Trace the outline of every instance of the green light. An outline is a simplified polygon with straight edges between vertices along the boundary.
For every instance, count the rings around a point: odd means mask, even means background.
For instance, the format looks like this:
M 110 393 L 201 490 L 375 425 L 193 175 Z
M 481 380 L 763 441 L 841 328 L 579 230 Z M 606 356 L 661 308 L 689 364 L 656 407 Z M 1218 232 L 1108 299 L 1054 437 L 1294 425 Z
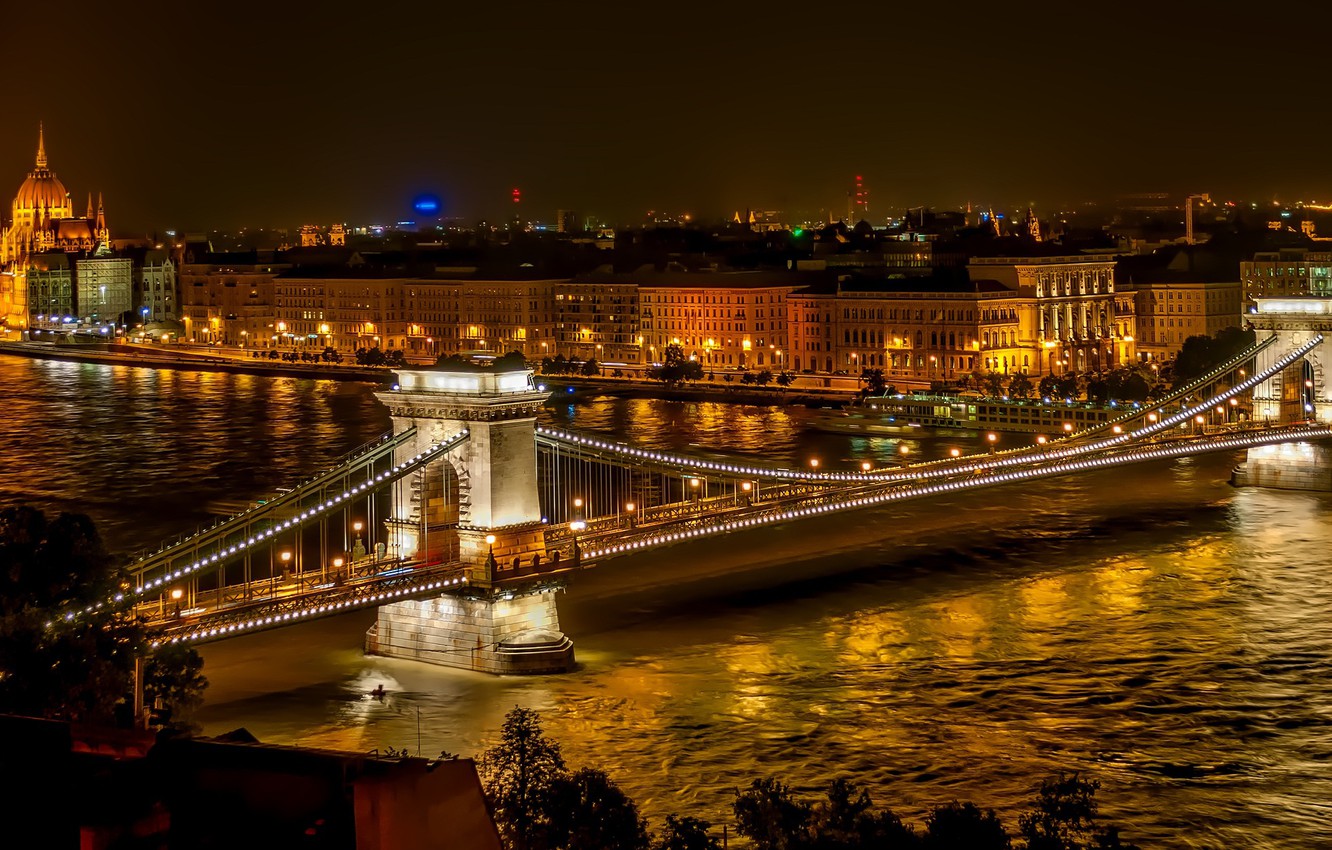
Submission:
M 793 232 L 793 238 L 799 238 L 803 236 L 804 232 L 803 228 L 796 228 Z

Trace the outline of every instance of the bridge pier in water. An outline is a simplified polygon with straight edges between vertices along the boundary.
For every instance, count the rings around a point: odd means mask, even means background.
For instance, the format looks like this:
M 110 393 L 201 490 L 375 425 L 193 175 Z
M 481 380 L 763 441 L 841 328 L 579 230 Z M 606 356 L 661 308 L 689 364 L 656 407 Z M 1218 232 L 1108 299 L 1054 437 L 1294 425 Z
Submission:
M 403 483 L 407 493 L 396 500 L 390 526 L 401 542 L 401 557 L 432 563 L 457 559 L 464 565 L 468 581 L 465 587 L 434 598 L 383 605 L 366 641 L 367 652 L 498 674 L 563 672 L 574 665 L 573 643 L 560 632 L 555 598 L 560 586 L 539 574 L 547 555 L 537 480 L 535 417 L 549 394 L 534 388 L 531 370 L 454 367 L 399 370 L 395 388 L 375 394 L 389 407 L 395 434 L 415 427 L 416 438 L 399 449 L 398 463 L 467 430 L 467 439 Z

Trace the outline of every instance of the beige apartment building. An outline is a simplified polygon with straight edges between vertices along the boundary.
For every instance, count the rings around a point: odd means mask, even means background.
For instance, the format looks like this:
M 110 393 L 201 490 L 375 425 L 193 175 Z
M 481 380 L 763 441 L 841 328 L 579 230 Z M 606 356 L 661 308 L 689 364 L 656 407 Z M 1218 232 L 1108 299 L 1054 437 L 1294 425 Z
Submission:
M 1239 281 L 1196 282 L 1182 281 L 1152 281 L 1131 283 L 1136 313 L 1136 349 L 1144 359 L 1166 359 L 1178 354 L 1189 336 L 1214 336 L 1223 329 L 1242 326 L 1241 303 L 1241 285 Z
M 822 287 L 811 287 L 788 296 L 791 341 L 788 362 L 792 371 L 857 375 L 867 368 L 882 370 L 887 378 L 902 381 L 949 381 L 982 368 L 998 371 L 1021 371 L 1016 344 L 1020 298 L 1017 293 L 990 283 L 979 286 L 966 281 L 850 281 Z
M 183 339 L 188 342 L 211 343 L 259 348 L 273 347 L 277 341 L 275 279 L 289 267 L 283 264 L 256 262 L 252 256 L 240 255 L 234 261 L 223 255 L 214 258 L 215 262 L 181 264 L 179 278 L 179 307 L 184 328 Z
M 686 357 L 696 360 L 709 370 L 782 369 L 789 346 L 787 297 L 802 286 L 797 278 L 790 275 L 765 272 L 656 272 L 634 276 L 638 283 L 643 341 L 649 362 L 660 362 L 668 345 L 680 345 Z

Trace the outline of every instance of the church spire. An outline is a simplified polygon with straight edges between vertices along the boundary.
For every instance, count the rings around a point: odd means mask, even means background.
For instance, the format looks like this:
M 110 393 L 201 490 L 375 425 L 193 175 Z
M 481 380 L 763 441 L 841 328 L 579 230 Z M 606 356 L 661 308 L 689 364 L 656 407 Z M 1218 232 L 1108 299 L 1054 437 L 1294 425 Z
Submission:
M 48 164 L 44 143 L 44 128 L 42 122 L 39 122 L 39 141 L 36 156 L 36 169 L 46 169 Z
M 85 218 L 92 220 L 94 215 L 94 209 L 92 201 L 92 194 L 90 190 L 87 197 L 87 212 Z

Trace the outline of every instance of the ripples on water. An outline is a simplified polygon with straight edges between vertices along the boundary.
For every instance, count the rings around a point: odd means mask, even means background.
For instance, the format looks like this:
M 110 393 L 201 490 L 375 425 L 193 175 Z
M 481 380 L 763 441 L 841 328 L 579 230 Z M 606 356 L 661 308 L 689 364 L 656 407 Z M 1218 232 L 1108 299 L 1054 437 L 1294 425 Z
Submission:
M 207 648 L 213 702 L 202 717 L 210 732 L 246 725 L 263 740 L 362 750 L 389 745 L 416 748 L 419 718 L 421 751 L 476 753 L 493 742 L 503 713 L 515 703 L 538 708 L 573 762 L 604 766 L 636 796 L 653 819 L 673 810 L 724 820 L 730 788 L 771 772 L 809 791 L 844 773 L 869 784 L 877 801 L 910 815 L 955 796 L 998 808 L 1012 825 L 1038 779 L 1057 769 L 1083 769 L 1102 779 L 1106 813 L 1130 824 L 1130 838 L 1155 846 L 1289 848 L 1331 845 L 1332 645 L 1327 624 L 1332 605 L 1332 496 L 1231 489 L 1224 483 L 1233 455 L 1049 482 L 996 497 L 974 494 L 826 519 L 666 552 L 581 576 L 560 603 L 564 625 L 577 642 L 582 669 L 566 676 L 505 680 L 360 655 L 357 646 L 371 614 L 361 613 Z M 218 496 L 249 498 L 309 472 L 385 429 L 388 418 L 362 385 L 0 360 L 12 396 L 0 428 L 3 497 L 90 512 L 121 549 L 204 519 L 203 503 Z M 898 443 L 805 433 L 807 411 L 600 400 L 549 412 L 551 424 L 612 433 L 664 448 L 709 447 L 794 461 L 892 463 Z M 914 454 L 940 457 L 959 440 L 911 441 Z M 392 693 L 382 704 L 363 695 L 382 681 Z

